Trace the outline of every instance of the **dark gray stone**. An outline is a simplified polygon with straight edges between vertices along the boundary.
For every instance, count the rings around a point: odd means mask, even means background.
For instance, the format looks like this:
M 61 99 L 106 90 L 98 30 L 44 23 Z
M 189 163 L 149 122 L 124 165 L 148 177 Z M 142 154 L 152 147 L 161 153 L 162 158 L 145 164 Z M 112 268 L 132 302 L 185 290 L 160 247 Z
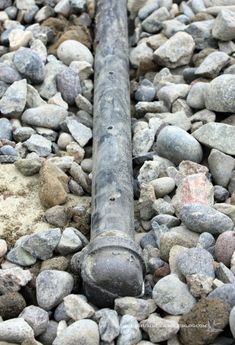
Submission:
M 232 307 L 235 306 L 235 284 L 225 284 L 219 287 L 218 287 L 209 294 L 208 297 L 212 299 L 221 299 Z
M 79 75 L 73 69 L 66 67 L 62 72 L 58 74 L 56 78 L 57 86 L 58 91 L 60 91 L 63 98 L 68 104 L 73 105 L 75 101 L 75 97 L 79 94 L 81 93 L 81 88 Z
M 14 63 L 18 71 L 25 77 L 30 81 L 36 84 L 39 84 L 43 82 L 44 78 L 44 65 L 39 55 L 35 52 L 29 48 L 20 48 L 15 54 L 13 60 Z
M 191 203 L 186 205 L 182 207 L 179 213 L 179 217 L 183 223 L 187 226 L 187 228 L 193 231 L 200 233 L 204 232 L 208 232 L 212 234 L 219 234 L 223 232 L 228 231 L 233 229 L 234 225 L 232 221 L 229 217 L 222 213 L 216 210 L 208 205 L 204 204 Z
M 13 82 L 18 81 L 22 79 L 22 77 L 19 73 L 19 72 L 15 70 L 15 69 L 8 65 L 4 63 L 0 63 L 0 80 L 8 84 L 12 84 Z

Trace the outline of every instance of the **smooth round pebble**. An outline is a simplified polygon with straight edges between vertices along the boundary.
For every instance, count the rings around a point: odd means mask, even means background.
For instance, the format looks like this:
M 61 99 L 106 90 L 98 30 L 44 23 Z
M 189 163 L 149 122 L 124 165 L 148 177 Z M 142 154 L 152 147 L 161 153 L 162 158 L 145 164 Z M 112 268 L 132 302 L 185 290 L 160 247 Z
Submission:
M 235 250 L 235 231 L 226 231 L 217 238 L 215 246 L 215 256 L 218 262 L 222 262 L 227 266 L 229 267 L 233 253 Z
M 93 65 L 93 57 L 90 51 L 86 46 L 79 42 L 74 40 L 67 40 L 60 44 L 60 45 L 57 50 L 57 54 L 59 59 L 65 64 L 69 66 L 71 62 L 76 61 L 85 61 Z

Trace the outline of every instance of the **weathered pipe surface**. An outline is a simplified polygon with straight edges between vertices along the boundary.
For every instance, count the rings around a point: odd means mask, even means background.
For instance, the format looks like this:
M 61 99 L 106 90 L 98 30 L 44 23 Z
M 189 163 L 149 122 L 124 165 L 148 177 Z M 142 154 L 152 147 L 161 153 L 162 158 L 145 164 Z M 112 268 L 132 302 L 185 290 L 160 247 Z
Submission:
M 130 115 L 128 40 L 127 25 L 127 7 L 126 0 L 97 0 L 95 72 L 93 146 L 92 201 L 91 240 L 82 263 L 81 270 L 85 292 L 89 299 L 99 306 L 103 307 L 112 305 L 115 298 L 119 296 L 137 296 L 141 294 L 143 285 L 143 273 L 144 265 L 139 247 L 134 243 L 134 219 L 133 202 L 131 124 Z

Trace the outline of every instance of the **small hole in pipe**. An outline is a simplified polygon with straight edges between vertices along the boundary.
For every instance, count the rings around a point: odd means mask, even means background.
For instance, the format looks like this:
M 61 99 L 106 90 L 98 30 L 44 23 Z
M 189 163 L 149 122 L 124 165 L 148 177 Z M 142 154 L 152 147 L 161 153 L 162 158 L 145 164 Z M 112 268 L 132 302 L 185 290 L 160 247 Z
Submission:
M 110 126 L 106 128 L 109 130 L 113 129 L 113 126 Z
M 111 71 L 110 72 L 109 70 L 109 74 L 112 75 L 115 73 Z
M 110 197 L 109 201 L 110 200 L 111 201 L 115 201 L 115 198 L 114 197 Z

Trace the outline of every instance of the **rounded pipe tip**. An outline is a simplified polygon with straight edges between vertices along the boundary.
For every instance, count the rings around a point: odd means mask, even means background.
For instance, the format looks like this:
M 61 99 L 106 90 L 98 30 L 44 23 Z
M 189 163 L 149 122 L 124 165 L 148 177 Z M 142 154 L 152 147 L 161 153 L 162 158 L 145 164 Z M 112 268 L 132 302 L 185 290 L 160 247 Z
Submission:
M 113 306 L 115 298 L 126 296 L 140 296 L 143 290 L 143 262 L 141 257 L 138 252 L 132 251 L 130 248 L 110 246 L 108 247 L 100 248 L 94 251 L 89 251 L 83 261 L 81 271 L 85 293 L 90 301 L 99 307 L 108 307 Z

